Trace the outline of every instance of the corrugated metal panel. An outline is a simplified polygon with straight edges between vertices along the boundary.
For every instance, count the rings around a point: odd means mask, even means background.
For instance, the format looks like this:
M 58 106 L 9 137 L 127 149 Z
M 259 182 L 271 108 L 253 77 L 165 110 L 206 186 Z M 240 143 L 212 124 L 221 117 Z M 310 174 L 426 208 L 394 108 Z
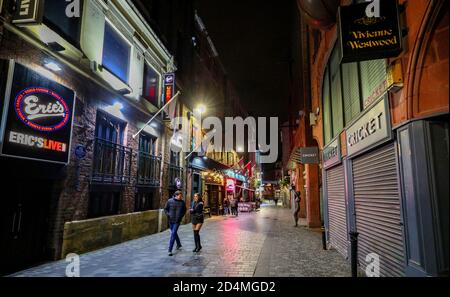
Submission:
M 341 165 L 327 171 L 326 175 L 327 177 L 327 192 L 328 208 L 329 230 L 330 243 L 340 253 L 345 257 L 348 257 L 347 249 L 348 243 L 347 236 L 348 234 L 347 229 L 345 192 L 345 188 L 344 167 Z
M 356 227 L 359 234 L 358 239 L 358 256 L 360 265 L 365 269 L 366 264 L 365 257 L 370 253 L 377 253 L 380 257 L 380 276 L 404 276 L 404 262 L 403 233 L 401 224 L 400 201 L 400 197 L 396 164 L 396 157 L 394 144 L 390 144 L 385 147 L 358 158 L 353 161 L 353 171 L 354 193 L 356 216 Z

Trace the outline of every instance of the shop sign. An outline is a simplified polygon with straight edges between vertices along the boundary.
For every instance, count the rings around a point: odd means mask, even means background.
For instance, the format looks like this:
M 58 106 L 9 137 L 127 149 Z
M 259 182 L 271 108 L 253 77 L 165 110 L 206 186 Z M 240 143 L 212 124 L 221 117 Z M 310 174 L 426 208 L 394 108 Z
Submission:
M 169 73 L 164 75 L 164 104 L 165 104 L 174 96 L 175 82 L 175 74 L 173 73 Z
M 379 59 L 399 56 L 402 50 L 402 40 L 399 20 L 397 0 L 375 0 L 347 6 L 340 6 L 338 14 L 341 47 L 342 63 Z
M 323 164 L 324 168 L 328 168 L 335 165 L 339 164 L 341 161 L 341 156 L 340 139 L 341 138 L 337 137 L 323 149 Z
M 318 147 L 303 147 L 301 148 L 300 149 L 300 159 L 302 164 L 319 164 L 319 151 Z
M 364 114 L 346 130 L 347 142 L 347 148 L 348 156 L 352 156 L 360 152 L 370 148 L 385 141 L 390 140 L 392 137 L 389 109 L 387 96 L 386 96 L 377 103 Z
M 43 7 L 44 1 L 40 0 L 18 0 L 16 6 L 16 13 L 12 20 L 12 23 L 20 25 L 30 25 L 37 24 L 42 22 L 43 12 Z
M 229 192 L 235 192 L 235 180 L 230 178 L 227 178 L 226 181 L 226 190 Z
M 75 93 L 71 90 L 59 84 L 41 76 L 36 72 L 19 64 L 14 64 L 11 68 L 12 74 L 8 81 L 5 104 L 5 111 L 6 115 L 2 124 L 2 140 L 0 154 L 7 156 L 67 164 L 69 160 Z

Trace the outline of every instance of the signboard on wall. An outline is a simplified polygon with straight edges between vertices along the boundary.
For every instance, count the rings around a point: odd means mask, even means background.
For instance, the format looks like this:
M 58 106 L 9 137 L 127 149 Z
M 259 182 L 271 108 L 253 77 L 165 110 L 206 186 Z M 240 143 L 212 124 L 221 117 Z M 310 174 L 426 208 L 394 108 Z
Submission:
M 226 191 L 229 192 L 235 192 L 235 180 L 231 178 L 227 178 L 226 181 Z
M 164 85 L 163 100 L 162 105 L 164 105 L 170 101 L 175 94 L 174 89 L 175 91 L 175 74 L 173 73 L 168 73 L 164 75 Z M 175 117 L 177 105 L 176 102 L 172 102 L 174 103 L 169 104 L 168 108 L 166 108 L 163 114 L 164 114 L 164 120 L 170 120 L 170 119 Z
M 339 164 L 341 161 L 341 156 L 340 139 L 338 135 L 331 143 L 329 143 L 323 150 L 323 164 L 324 168 L 328 168 L 335 165 Z
M 365 113 L 346 130 L 347 144 L 347 152 L 349 157 L 366 150 L 385 141 L 390 140 L 392 136 L 390 117 L 387 95 L 384 98 L 377 103 Z
M 16 13 L 13 18 L 12 23 L 19 25 L 30 25 L 37 24 L 42 22 L 44 6 L 44 1 L 40 0 L 18 0 L 16 6 Z
M 9 77 L 5 99 L 5 116 L 2 123 L 2 134 L 0 154 L 6 156 L 65 164 L 69 162 L 73 115 L 75 100 L 75 93 L 68 88 L 46 78 L 32 70 L 19 64 L 14 64 L 9 68 L 13 75 Z
M 375 0 L 347 6 L 342 6 L 339 8 L 338 17 L 341 46 L 342 63 L 346 63 L 359 61 L 380 59 L 398 56 L 402 50 L 402 39 L 399 21 L 398 6 L 397 0 Z

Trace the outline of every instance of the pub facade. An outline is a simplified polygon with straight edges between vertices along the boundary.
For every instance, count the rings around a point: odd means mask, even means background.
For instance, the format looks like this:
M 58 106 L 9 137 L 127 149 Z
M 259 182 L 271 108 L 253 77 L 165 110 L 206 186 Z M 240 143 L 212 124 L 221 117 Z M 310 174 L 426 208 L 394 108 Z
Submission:
M 17 1 L 2 1 L 0 29 L 1 150 L 2 192 L 9 197 L 2 208 L 1 274 L 7 274 L 45 261 L 64 258 L 68 253 L 81 253 L 160 231 L 166 228 L 165 218 L 160 209 L 173 191 L 184 187 L 184 159 L 170 149 L 174 127 L 160 116 L 148 126 L 144 125 L 152 115 L 165 104 L 163 92 L 165 74 L 176 72 L 173 57 L 130 1 L 82 1 L 78 17 L 66 18 L 66 1 L 39 1 L 28 9 L 29 15 L 22 14 Z M 189 112 L 188 108 L 179 103 L 173 110 L 173 116 Z

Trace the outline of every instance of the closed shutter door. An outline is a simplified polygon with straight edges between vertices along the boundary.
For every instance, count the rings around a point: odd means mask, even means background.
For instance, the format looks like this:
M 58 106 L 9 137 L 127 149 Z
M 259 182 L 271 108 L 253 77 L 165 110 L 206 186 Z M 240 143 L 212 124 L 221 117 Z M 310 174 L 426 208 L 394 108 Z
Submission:
M 329 230 L 329 237 L 331 245 L 341 254 L 345 257 L 348 257 L 347 250 L 347 227 L 345 193 L 345 186 L 344 169 L 342 165 L 341 165 L 327 171 L 327 190 L 328 208 Z
M 380 259 L 380 276 L 404 276 L 404 262 L 403 235 L 401 224 L 400 199 L 395 150 L 394 144 L 390 144 L 385 147 L 353 160 L 354 201 L 355 199 L 356 221 L 356 227 L 359 234 L 358 239 L 358 254 L 359 262 L 365 271 L 366 256 L 371 253 L 375 253 L 379 255 Z

